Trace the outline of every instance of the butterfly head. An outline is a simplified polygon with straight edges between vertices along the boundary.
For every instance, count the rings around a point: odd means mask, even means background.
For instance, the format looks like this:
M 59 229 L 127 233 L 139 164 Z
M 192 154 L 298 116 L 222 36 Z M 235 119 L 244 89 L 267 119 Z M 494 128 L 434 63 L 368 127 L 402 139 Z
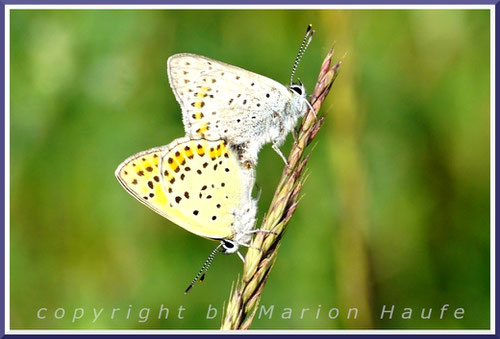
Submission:
M 291 92 L 300 97 L 304 97 L 306 96 L 306 92 L 305 87 L 300 79 L 298 79 L 298 83 L 295 83 L 291 84 L 289 88 Z
M 230 254 L 234 253 L 238 251 L 239 247 L 238 243 L 232 240 L 226 239 L 225 239 L 221 241 L 221 253 L 224 254 Z

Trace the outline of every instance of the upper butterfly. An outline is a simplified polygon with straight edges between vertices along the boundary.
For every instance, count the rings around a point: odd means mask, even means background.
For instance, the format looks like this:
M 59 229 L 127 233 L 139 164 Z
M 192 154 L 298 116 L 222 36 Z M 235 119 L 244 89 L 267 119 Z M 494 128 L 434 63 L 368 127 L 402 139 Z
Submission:
M 314 32 L 309 25 L 294 64 L 289 88 L 267 77 L 218 61 L 202 56 L 191 54 L 177 54 L 170 57 L 167 62 L 168 77 L 175 96 L 181 107 L 186 134 L 192 137 L 203 137 L 209 139 L 223 138 L 238 148 L 241 162 L 248 167 L 256 164 L 258 152 L 264 144 L 271 142 L 274 150 L 287 162 L 279 147 L 284 141 L 288 133 L 295 127 L 297 120 L 305 114 L 310 106 L 306 98 L 305 89 L 301 82 L 294 84 L 293 79 L 297 66 L 312 38 Z

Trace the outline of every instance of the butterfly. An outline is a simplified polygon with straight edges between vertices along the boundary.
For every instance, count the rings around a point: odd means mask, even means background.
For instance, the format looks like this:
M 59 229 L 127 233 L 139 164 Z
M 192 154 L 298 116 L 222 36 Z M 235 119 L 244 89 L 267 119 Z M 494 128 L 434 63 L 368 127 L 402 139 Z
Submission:
M 164 146 L 152 148 L 129 157 L 119 165 L 115 172 L 117 179 L 124 188 L 139 201 L 157 213 L 190 232 L 205 238 L 221 242 L 211 254 L 188 290 L 198 278 L 203 277 L 217 252 L 228 253 L 237 253 L 244 262 L 243 256 L 238 250 L 239 246 L 249 246 L 254 225 L 257 208 L 256 200 L 251 197 L 255 179 L 254 169 L 243 167 L 235 150 L 223 139 L 212 141 L 201 138 L 195 139 L 184 137 L 175 140 Z
M 223 138 L 238 148 L 241 161 L 247 165 L 256 165 L 259 149 L 266 143 L 272 143 L 272 147 L 287 164 L 286 158 L 278 147 L 285 141 L 287 135 L 295 126 L 299 118 L 303 116 L 311 105 L 307 102 L 305 89 L 301 81 L 297 84 L 293 83 L 294 74 L 299 62 L 311 40 L 314 32 L 309 25 L 294 64 L 289 86 L 287 87 L 271 79 L 253 72 L 199 55 L 183 53 L 171 56 L 167 62 L 167 71 L 170 84 L 176 98 L 182 109 L 182 118 L 187 136 L 214 139 Z

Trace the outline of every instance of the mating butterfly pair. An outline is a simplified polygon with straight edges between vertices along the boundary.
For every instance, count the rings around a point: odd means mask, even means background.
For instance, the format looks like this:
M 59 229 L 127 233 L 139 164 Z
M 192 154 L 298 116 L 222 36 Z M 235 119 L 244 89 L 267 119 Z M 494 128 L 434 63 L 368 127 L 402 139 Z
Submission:
M 293 67 L 290 86 L 286 87 L 275 81 L 261 75 L 205 57 L 192 54 L 178 54 L 170 57 L 167 63 L 168 75 L 175 96 L 181 107 L 186 136 L 175 140 L 167 145 L 150 149 L 131 156 L 119 165 L 115 173 L 119 181 L 125 189 L 143 204 L 185 229 L 200 236 L 222 242 L 211 254 L 188 290 L 198 278 L 203 277 L 217 251 L 225 253 L 236 253 L 244 260 L 237 247 L 249 245 L 254 228 L 257 202 L 251 194 L 255 181 L 255 167 L 259 150 L 265 143 L 271 143 L 279 155 L 287 162 L 279 148 L 300 117 L 304 115 L 310 106 L 305 97 L 305 90 L 302 84 L 293 84 L 293 77 L 298 64 L 314 33 L 309 26 Z

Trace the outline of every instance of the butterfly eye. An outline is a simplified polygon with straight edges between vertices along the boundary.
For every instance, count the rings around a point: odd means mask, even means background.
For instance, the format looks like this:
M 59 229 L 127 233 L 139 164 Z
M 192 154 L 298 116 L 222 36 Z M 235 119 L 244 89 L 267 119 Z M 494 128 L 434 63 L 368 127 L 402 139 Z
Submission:
M 233 241 L 225 239 L 226 240 L 222 240 L 222 245 L 223 249 L 222 253 L 226 254 L 235 253 L 238 249 L 238 247 Z
M 296 93 L 300 96 L 303 94 L 303 87 L 299 85 L 292 85 L 290 88 L 290 90 Z

